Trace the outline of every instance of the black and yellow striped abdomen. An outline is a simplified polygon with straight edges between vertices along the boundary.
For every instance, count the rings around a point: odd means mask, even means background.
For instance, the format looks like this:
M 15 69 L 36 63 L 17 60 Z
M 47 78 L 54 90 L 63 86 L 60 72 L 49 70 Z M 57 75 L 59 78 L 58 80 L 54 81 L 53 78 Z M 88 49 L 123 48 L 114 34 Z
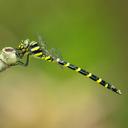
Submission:
M 114 92 L 116 92 L 118 94 L 122 94 L 120 90 L 119 90 L 113 85 L 112 85 L 109 83 L 105 81 L 93 74 L 89 72 L 74 65 L 69 63 L 69 62 L 64 61 L 59 59 L 58 57 L 57 60 L 56 60 L 58 64 L 62 65 L 71 69 L 87 77 L 88 78 L 89 78 L 95 81 L 105 87 L 113 91 Z

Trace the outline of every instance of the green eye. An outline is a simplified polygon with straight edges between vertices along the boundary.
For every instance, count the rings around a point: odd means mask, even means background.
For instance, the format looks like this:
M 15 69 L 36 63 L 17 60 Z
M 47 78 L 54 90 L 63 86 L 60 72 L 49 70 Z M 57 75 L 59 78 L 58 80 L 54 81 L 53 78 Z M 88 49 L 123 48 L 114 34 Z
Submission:
M 20 43 L 19 48 L 19 49 L 23 49 L 24 48 L 22 43 L 21 45 Z

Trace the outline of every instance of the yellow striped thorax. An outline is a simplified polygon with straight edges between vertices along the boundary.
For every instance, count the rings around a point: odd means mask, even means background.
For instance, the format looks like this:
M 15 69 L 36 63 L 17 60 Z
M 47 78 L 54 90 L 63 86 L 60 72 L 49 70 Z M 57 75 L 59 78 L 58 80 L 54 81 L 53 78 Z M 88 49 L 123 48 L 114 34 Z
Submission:
M 31 48 L 32 53 L 34 51 L 36 51 L 40 49 L 40 48 L 41 47 L 37 46 L 33 48 Z
M 32 56 L 38 57 L 42 55 L 44 53 L 40 52 L 38 53 L 36 53 Z

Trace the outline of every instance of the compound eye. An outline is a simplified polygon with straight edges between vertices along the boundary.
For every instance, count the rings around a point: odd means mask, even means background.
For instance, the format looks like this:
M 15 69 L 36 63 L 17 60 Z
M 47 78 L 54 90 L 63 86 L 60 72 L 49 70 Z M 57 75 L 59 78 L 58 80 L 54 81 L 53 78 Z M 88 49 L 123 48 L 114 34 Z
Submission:
M 19 49 L 23 49 L 24 48 L 22 43 L 21 45 L 20 43 L 19 48 Z
M 29 43 L 29 40 L 27 38 L 23 43 L 25 48 L 27 48 Z

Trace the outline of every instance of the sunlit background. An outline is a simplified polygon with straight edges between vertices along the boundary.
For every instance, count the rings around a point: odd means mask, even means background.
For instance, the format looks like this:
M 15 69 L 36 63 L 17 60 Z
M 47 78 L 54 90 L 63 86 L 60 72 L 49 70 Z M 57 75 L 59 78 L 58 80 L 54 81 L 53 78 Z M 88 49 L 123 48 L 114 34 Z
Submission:
M 19 66 L 11 68 L 1 73 L 0 74 L 0 128 L 127 128 L 128 126 L 128 82 L 127 84 L 128 64 L 128 16 L 128 2 L 125 0 L 120 1 L 116 0 L 53 0 L 0 0 L 0 48 L 8 46 L 17 47 L 20 41 L 29 38 L 32 40 L 38 40 L 38 36 L 40 36 L 46 41 L 48 49 L 55 48 L 59 54 L 61 51 L 61 56 L 66 60 L 100 76 L 106 80 L 111 82 L 120 89 L 121 89 L 124 94 L 120 96 L 112 92 L 92 81 L 74 72 L 55 64 L 42 61 L 31 57 L 30 64 L 29 66 L 25 68 Z

